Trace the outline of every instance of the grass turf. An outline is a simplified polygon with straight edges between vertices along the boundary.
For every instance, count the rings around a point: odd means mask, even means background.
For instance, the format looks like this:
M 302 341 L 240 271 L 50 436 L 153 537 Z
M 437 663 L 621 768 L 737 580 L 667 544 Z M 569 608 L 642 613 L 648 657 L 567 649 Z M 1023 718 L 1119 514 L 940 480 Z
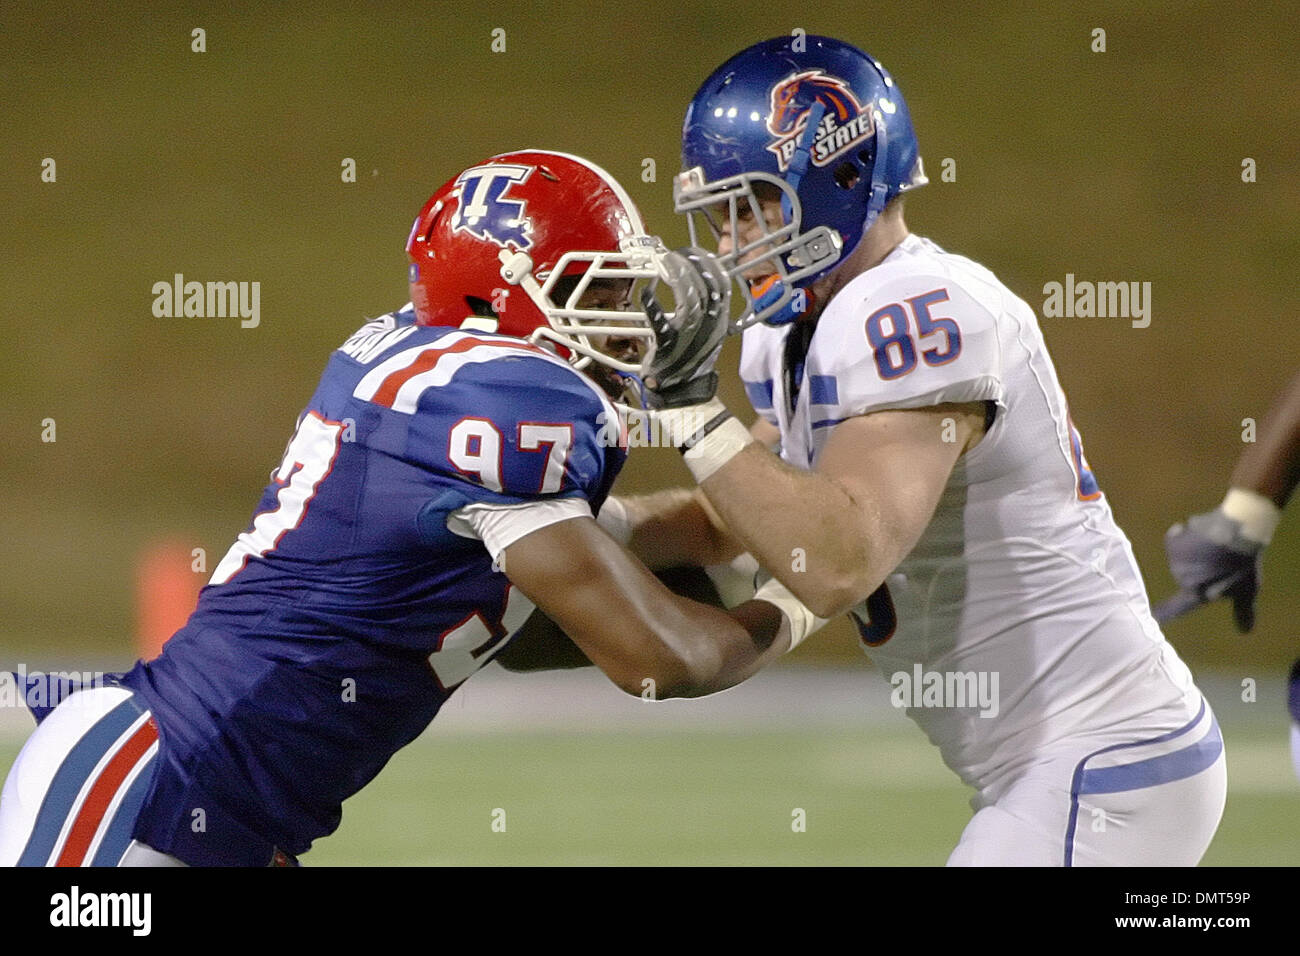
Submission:
M 346 804 L 342 826 L 304 857 L 308 865 L 697 865 L 942 865 L 969 817 L 968 794 L 913 727 L 862 730 L 732 733 L 577 733 L 427 734 L 396 756 L 376 781 Z M 1293 865 L 1300 861 L 1300 785 L 1291 774 L 1284 730 L 1251 724 L 1225 732 L 1229 757 L 1230 789 L 1227 811 L 1204 865 Z M 16 742 L 0 744 L 0 764 L 6 771 L 17 751 Z M 806 829 L 795 833 L 795 809 L 804 810 Z

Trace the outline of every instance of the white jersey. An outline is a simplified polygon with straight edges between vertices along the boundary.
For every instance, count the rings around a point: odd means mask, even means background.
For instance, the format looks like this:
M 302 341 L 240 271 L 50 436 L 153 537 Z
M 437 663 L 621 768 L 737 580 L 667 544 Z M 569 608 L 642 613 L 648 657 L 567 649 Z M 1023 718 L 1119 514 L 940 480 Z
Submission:
M 896 695 L 964 781 L 980 789 L 1030 764 L 1059 740 L 1152 719 L 1184 725 L 1202 703 L 1189 672 L 1154 622 L 1132 550 L 1090 471 L 1034 314 L 984 267 L 911 235 L 880 264 L 852 280 L 830 301 L 817 323 L 793 410 L 787 400 L 784 343 L 790 327 L 753 326 L 744 335 L 740 374 L 758 413 L 780 428 L 782 458 L 797 467 L 814 469 L 831 430 L 845 418 L 885 409 L 909 409 L 950 402 L 989 402 L 996 414 L 979 444 L 959 459 L 930 524 L 881 592 L 853 610 L 871 657 L 894 682 Z M 997 700 L 979 704 L 975 690 L 978 680 Z

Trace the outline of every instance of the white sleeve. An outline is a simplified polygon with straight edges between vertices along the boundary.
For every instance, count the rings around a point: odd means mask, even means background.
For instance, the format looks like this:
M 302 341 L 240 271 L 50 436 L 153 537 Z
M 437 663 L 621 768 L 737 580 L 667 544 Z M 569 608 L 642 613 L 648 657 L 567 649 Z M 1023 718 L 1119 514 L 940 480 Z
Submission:
M 820 320 L 808 362 L 807 372 L 814 427 L 876 410 L 918 408 L 938 404 L 988 400 L 1004 404 L 1005 391 L 996 311 L 949 277 L 914 273 L 890 278 L 863 295 L 853 296 L 849 287 Z
M 748 399 L 755 412 L 763 419 L 774 425 L 779 424 L 774 407 L 774 379 L 780 368 L 781 349 L 786 328 L 771 328 L 760 323 L 743 330 L 739 373 Z
M 514 542 L 535 531 L 561 521 L 582 517 L 592 517 L 589 503 L 582 497 L 567 498 L 532 501 L 520 504 L 500 505 L 481 503 L 470 504 L 450 513 L 446 520 L 447 528 L 458 536 L 481 540 L 494 561 L 499 561 L 501 553 Z

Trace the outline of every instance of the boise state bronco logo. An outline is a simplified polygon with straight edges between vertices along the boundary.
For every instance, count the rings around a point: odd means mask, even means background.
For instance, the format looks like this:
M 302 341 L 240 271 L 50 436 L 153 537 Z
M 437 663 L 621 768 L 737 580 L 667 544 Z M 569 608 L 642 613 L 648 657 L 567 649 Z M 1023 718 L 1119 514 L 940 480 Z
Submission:
M 824 109 L 812 142 L 810 157 L 814 166 L 823 167 L 855 145 L 871 137 L 874 132 L 873 114 L 870 110 L 863 107 L 845 81 L 826 74 L 820 69 L 811 69 L 796 73 L 778 82 L 772 89 L 767 129 L 777 139 L 766 147 L 777 156 L 782 173 L 788 169 L 815 103 L 821 103 Z
M 525 249 L 531 246 L 532 222 L 526 216 L 526 201 L 508 198 L 507 194 L 511 186 L 526 181 L 534 170 L 533 166 L 495 164 L 470 168 L 457 177 L 454 194 L 459 200 L 452 218 L 452 233 L 467 232 L 479 239 L 493 242 L 505 248 L 509 246 Z

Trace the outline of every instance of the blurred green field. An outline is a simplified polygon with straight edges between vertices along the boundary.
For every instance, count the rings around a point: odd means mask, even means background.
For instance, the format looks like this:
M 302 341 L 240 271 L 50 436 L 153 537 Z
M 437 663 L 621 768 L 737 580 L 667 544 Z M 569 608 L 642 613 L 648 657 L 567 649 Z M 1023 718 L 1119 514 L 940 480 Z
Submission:
M 382 777 L 346 805 L 343 827 L 305 857 L 311 865 L 385 864 L 632 865 L 811 865 L 942 866 L 970 817 L 968 792 L 943 765 L 919 732 L 909 727 L 875 732 L 633 735 L 512 735 L 509 739 L 422 738 L 395 759 Z M 1295 865 L 1300 862 L 1300 785 L 1291 774 L 1285 734 L 1253 731 L 1226 735 L 1232 784 L 1224 819 L 1205 865 Z M 491 832 L 493 809 L 506 809 L 506 833 Z M 792 811 L 806 810 L 807 831 L 792 832 Z
M 346 803 L 342 827 L 303 858 L 311 866 L 580 865 L 823 865 L 942 866 L 969 818 L 968 794 L 915 729 L 902 725 L 865 731 L 729 734 L 707 733 L 593 733 L 427 734 L 399 754 L 371 786 Z M 1300 863 L 1300 785 L 1291 774 L 1284 728 L 1253 725 L 1224 732 L 1229 757 L 1230 793 L 1223 823 L 1202 865 L 1283 866 Z M 0 767 L 7 769 L 18 747 L 10 741 L 0 746 Z M 806 832 L 792 832 L 793 809 L 806 811 Z M 493 810 L 505 810 L 505 832 L 492 832 Z

